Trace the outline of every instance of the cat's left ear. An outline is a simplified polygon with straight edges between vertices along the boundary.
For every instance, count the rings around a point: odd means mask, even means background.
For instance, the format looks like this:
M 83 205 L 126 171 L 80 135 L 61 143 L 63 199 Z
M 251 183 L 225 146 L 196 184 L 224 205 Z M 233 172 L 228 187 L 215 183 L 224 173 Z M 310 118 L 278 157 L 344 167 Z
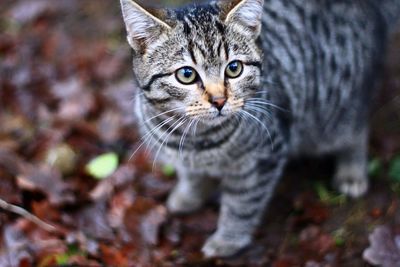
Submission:
M 132 0 L 120 0 L 121 4 L 122 12 L 128 35 L 128 41 L 130 45 L 136 52 L 143 53 L 149 45 L 155 42 L 164 33 L 171 29 L 171 28 L 167 23 L 163 21 L 163 17 L 165 17 L 165 14 L 163 10 L 150 9 L 151 8 L 146 9 L 142 7 L 138 4 Z
M 256 37 L 260 34 L 262 21 L 263 5 L 264 0 L 233 0 L 235 1 L 225 2 L 221 4 L 222 14 L 224 20 L 227 25 L 232 24 L 237 24 L 243 27 L 245 30 L 250 31 L 251 34 Z

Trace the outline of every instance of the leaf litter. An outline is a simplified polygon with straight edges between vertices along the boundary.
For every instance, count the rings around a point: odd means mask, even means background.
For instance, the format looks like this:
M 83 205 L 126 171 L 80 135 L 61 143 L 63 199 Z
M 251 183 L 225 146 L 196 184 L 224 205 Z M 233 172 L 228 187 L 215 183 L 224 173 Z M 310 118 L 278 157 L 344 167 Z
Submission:
M 217 222 L 219 194 L 215 194 L 203 210 L 190 215 L 171 217 L 165 206 L 165 200 L 176 179 L 173 166 L 162 166 L 152 173 L 152 161 L 144 151 L 140 151 L 130 160 L 131 155 L 140 140 L 134 115 L 134 92 L 138 89 L 132 79 L 130 51 L 125 39 L 118 1 L 21 0 L 3 2 L 0 9 L 0 198 L 19 207 L 55 227 L 57 231 L 47 231 L 23 216 L 0 210 L 0 266 L 197 266 L 269 266 L 282 267 L 301 266 L 316 267 L 363 266 L 367 263 L 389 267 L 398 266 L 399 235 L 397 230 L 400 224 L 399 204 L 398 157 L 400 153 L 400 131 L 398 97 L 400 93 L 399 53 L 391 53 L 381 95 L 372 115 L 371 159 L 368 170 L 373 178 L 370 193 L 360 200 L 351 200 L 335 193 L 323 178 L 333 176 L 323 161 L 317 165 L 313 159 L 289 166 L 250 248 L 232 259 L 204 260 L 200 252 L 202 244 L 215 229 Z M 104 161 L 95 162 L 88 172 L 88 163 L 111 151 L 112 155 Z M 394 39 L 394 51 L 400 47 L 400 37 Z

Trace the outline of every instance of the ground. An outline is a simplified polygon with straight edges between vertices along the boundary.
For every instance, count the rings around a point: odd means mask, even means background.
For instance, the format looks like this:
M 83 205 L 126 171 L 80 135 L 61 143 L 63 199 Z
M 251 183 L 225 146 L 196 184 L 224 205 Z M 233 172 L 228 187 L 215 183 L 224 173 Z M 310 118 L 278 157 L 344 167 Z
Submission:
M 400 37 L 395 37 L 388 57 L 382 86 L 372 108 L 369 171 L 371 178 L 370 190 L 366 196 L 356 200 L 346 198 L 331 190 L 332 159 L 299 159 L 289 165 L 270 205 L 252 246 L 241 254 L 231 259 L 204 260 L 200 252 L 203 242 L 214 231 L 218 212 L 218 195 L 202 210 L 192 215 L 176 217 L 169 215 L 165 207 L 165 199 L 175 180 L 173 168 L 162 165 L 152 170 L 152 159 L 143 149 L 130 158 L 140 141 L 134 116 L 132 98 L 135 88 L 133 83 L 129 48 L 125 41 L 125 33 L 117 1 L 61 0 L 5 0 L 0 8 L 0 266 L 269 266 L 280 267 L 303 266 L 368 266 L 375 263 L 384 266 L 400 266 Z

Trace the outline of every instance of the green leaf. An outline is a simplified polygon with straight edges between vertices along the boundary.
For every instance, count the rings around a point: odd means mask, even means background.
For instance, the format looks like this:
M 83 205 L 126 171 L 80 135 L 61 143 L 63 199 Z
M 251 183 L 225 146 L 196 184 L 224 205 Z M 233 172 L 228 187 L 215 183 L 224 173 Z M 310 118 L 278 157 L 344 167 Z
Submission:
M 399 182 L 400 182 L 400 156 L 396 156 L 390 163 L 389 172 L 389 177 L 393 179 L 394 181 Z
M 346 201 L 346 197 L 342 194 L 338 194 L 328 191 L 328 190 L 325 185 L 321 184 L 323 183 L 318 183 L 315 185 L 315 189 L 317 193 L 319 198 L 324 204 L 331 205 L 341 205 L 345 203 Z
M 94 177 L 98 179 L 103 179 L 109 176 L 110 175 L 117 169 L 118 165 L 118 157 L 116 153 L 108 153 L 98 156 L 93 159 L 86 165 L 85 169 L 87 173 Z
M 171 164 L 167 164 L 163 166 L 162 171 L 162 172 L 165 176 L 170 177 L 174 175 L 175 174 L 175 170 L 174 166 L 170 165 Z
M 63 265 L 68 264 L 68 263 L 70 256 L 71 255 L 69 255 L 65 253 L 66 254 L 59 254 L 55 256 L 56 262 L 59 265 Z
M 368 175 L 372 177 L 375 176 L 379 176 L 381 173 L 383 168 L 382 167 L 382 161 L 378 158 L 373 158 L 373 159 L 369 161 L 368 166 Z
M 332 236 L 336 246 L 340 247 L 344 245 L 345 243 L 345 238 L 346 234 L 344 229 L 343 228 L 339 228 L 341 229 L 338 229 L 332 233 Z
M 56 254 L 55 257 L 56 263 L 59 265 L 65 265 L 69 263 L 71 257 L 78 255 L 80 256 L 87 257 L 86 252 L 82 251 L 75 245 L 70 245 L 68 246 L 68 250 L 66 253 Z

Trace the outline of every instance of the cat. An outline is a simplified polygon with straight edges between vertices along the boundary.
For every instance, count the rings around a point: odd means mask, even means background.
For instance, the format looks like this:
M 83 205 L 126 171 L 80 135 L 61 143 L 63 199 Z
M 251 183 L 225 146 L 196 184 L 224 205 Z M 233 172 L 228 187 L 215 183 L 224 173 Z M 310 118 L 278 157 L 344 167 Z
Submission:
M 400 13 L 400 0 L 356 0 L 352 1 L 330 0 L 238 0 L 189 5 L 179 8 L 145 8 L 130 0 L 121 0 L 122 12 L 127 32 L 127 40 L 133 50 L 133 62 L 135 79 L 141 90 L 136 96 L 136 112 L 140 121 L 143 140 L 159 159 L 175 165 L 179 180 L 167 200 L 167 207 L 171 213 L 186 213 L 199 209 L 216 186 L 209 177 L 219 177 L 221 200 L 217 229 L 204 245 L 201 252 L 207 257 L 224 257 L 233 255 L 251 243 L 253 233 L 259 224 L 266 206 L 288 160 L 292 157 L 304 154 L 317 155 L 328 153 L 334 154 L 338 160 L 333 183 L 340 192 L 354 198 L 362 196 L 368 189 L 367 172 L 368 111 L 382 65 L 388 38 Z

